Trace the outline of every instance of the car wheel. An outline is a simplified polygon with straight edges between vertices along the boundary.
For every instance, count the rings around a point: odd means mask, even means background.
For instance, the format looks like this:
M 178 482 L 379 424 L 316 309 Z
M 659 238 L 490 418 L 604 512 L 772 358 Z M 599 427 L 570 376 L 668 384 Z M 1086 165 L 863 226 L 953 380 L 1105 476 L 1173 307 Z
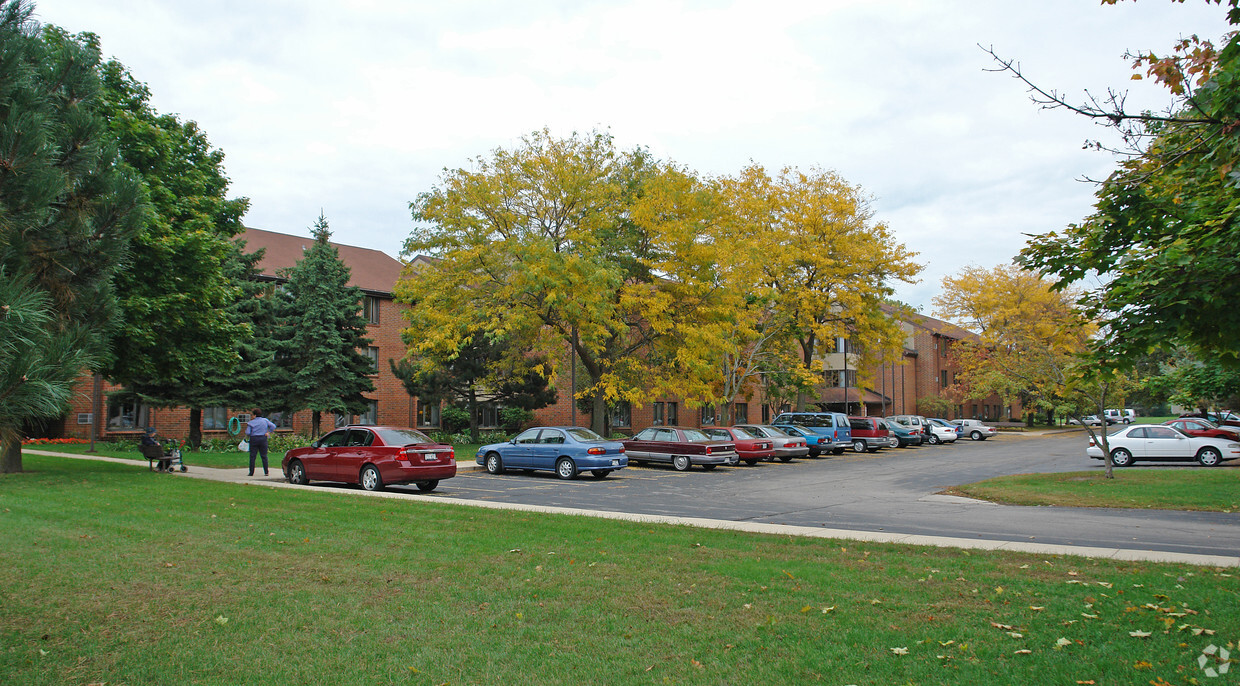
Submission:
M 710 465 L 702 465 L 703 470 L 707 471 L 711 471 L 715 469 L 718 465 L 712 464 L 708 464 Z
M 686 471 L 690 469 L 691 465 L 691 459 L 687 456 L 681 455 L 673 456 L 672 465 L 676 471 Z
M 940 440 L 936 434 L 930 433 L 927 438 L 928 438 L 928 442 L 932 445 L 939 444 Z
M 1204 447 L 1197 454 L 1197 460 L 1200 465 L 1208 467 L 1216 466 L 1221 463 L 1221 454 L 1216 448 L 1210 447 Z
M 289 483 L 300 485 L 305 485 L 309 483 L 305 472 L 304 465 L 298 460 L 292 460 L 289 465 L 289 474 L 288 479 Z
M 976 430 L 971 432 L 970 436 L 971 440 L 976 441 L 983 440 L 983 436 L 981 432 Z
M 1131 465 L 1133 461 L 1132 455 L 1127 449 L 1117 448 L 1111 452 L 1112 465 L 1119 467 L 1126 467 Z
M 611 470 L 601 469 L 593 470 L 592 469 L 591 473 L 594 478 L 599 480 L 604 479 L 610 474 Z
M 571 480 L 576 478 L 578 472 L 576 466 L 570 458 L 562 457 L 556 463 L 556 473 L 559 478 L 565 480 Z
M 415 485 L 420 492 L 430 492 L 435 490 L 439 484 L 439 480 L 426 480 L 416 482 Z
M 485 467 L 487 472 L 494 475 L 502 474 L 504 470 L 501 456 L 496 452 L 489 452 L 485 458 Z
M 359 483 L 364 490 L 371 491 L 378 491 L 383 489 L 382 479 L 378 470 L 374 465 L 366 465 L 362 470 L 360 474 Z
M 852 446 L 854 452 L 858 453 L 862 453 L 866 452 L 866 445 L 864 440 L 854 440 Z

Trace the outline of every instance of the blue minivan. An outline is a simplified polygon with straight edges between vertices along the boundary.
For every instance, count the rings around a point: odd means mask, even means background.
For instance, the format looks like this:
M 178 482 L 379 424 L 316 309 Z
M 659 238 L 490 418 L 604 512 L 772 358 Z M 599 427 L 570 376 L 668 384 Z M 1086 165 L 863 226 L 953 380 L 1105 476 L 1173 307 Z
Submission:
M 776 417 L 771 423 L 778 428 L 785 426 L 794 426 L 805 429 L 828 439 L 830 451 L 834 454 L 841 454 L 852 445 L 851 426 L 847 416 L 841 413 L 831 412 L 785 412 Z M 828 446 L 824 443 L 823 447 L 824 453 Z

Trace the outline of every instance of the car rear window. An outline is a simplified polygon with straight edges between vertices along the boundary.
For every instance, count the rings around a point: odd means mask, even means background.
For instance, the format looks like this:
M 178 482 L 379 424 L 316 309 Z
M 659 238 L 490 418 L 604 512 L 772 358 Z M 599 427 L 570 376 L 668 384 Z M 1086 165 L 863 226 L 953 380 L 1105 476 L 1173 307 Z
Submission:
M 435 443 L 430 438 L 421 432 L 414 429 L 403 429 L 381 428 L 374 431 L 378 435 L 385 445 L 394 446 L 401 446 L 411 444 L 422 444 Z

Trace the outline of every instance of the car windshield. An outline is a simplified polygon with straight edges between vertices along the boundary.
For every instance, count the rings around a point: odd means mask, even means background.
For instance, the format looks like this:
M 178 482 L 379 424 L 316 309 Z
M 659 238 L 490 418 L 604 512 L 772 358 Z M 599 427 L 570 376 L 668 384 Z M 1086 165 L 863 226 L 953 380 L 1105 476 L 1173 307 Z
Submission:
M 386 446 L 401 446 L 411 444 L 425 444 L 434 443 L 434 441 L 421 432 L 414 429 L 402 428 L 379 428 L 374 430 Z
M 761 434 L 767 437 L 784 437 L 791 436 L 791 434 L 773 426 L 762 426 L 754 428 L 762 433 Z
M 684 429 L 683 432 L 685 439 L 690 442 L 702 442 L 716 440 L 709 437 L 704 433 L 700 431 L 692 429 Z
M 607 440 L 598 434 L 587 428 L 573 428 L 566 431 L 577 440 L 581 442 L 590 442 L 603 441 Z
M 731 429 L 736 438 L 741 439 L 752 439 L 758 437 L 754 435 L 754 434 L 739 427 L 734 427 Z

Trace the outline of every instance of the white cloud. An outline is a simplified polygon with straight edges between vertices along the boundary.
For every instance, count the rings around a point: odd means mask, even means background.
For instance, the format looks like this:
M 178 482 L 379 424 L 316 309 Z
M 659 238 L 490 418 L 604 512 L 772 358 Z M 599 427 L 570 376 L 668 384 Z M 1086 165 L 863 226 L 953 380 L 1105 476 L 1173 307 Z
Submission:
M 1059 228 L 1088 214 L 1093 190 L 1077 178 L 1106 176 L 1111 160 L 1080 145 L 1107 132 L 1069 113 L 1040 111 L 1010 76 L 984 71 L 995 66 L 978 43 L 1016 60 L 1035 81 L 1071 95 L 1132 85 L 1125 49 L 1164 49 L 1182 34 L 1216 38 L 1226 30 L 1223 9 L 1208 4 L 1126 3 L 1108 6 L 1064 0 L 1027 3 L 960 0 L 774 1 L 543 0 L 509 3 L 366 0 L 345 5 L 327 0 L 189 3 L 176 0 L 37 0 L 36 15 L 43 21 L 100 34 L 105 54 L 116 56 L 150 86 L 156 108 L 195 120 L 224 152 L 234 194 L 252 198 L 248 225 L 302 234 L 323 208 L 339 240 L 397 254 L 411 227 L 407 203 L 436 182 L 439 174 L 544 126 L 559 134 L 607 127 L 623 147 L 638 145 L 709 175 L 732 174 L 752 160 L 774 169 L 789 165 L 834 169 L 875 196 L 874 210 L 927 264 L 922 283 L 899 293 L 914 304 L 928 305 L 942 277 L 970 263 L 988 266 L 1010 259 L 1023 244 L 1022 234 Z M 1136 84 L 1130 102 L 1140 107 L 1163 105 L 1162 91 L 1148 82 Z

